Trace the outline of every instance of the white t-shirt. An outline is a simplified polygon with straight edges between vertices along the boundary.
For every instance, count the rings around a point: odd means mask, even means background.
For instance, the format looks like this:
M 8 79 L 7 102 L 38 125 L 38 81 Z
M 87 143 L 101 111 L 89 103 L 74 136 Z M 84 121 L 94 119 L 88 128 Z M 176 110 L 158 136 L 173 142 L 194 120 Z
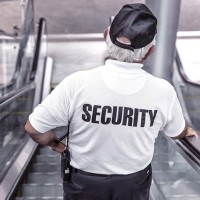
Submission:
M 35 108 L 33 113 L 29 117 L 30 122 L 35 129 L 42 133 L 60 126 L 66 126 L 70 120 L 70 136 L 69 145 L 71 153 L 71 165 L 76 168 L 93 173 L 106 174 L 128 174 L 136 172 L 143 169 L 150 164 L 153 156 L 155 139 L 158 135 L 159 131 L 162 130 L 170 137 L 174 137 L 180 134 L 184 130 L 185 122 L 180 105 L 175 90 L 167 81 L 153 76 L 142 70 L 142 64 L 132 64 L 111 60 L 107 60 L 105 66 L 101 66 L 91 70 L 77 72 L 65 78 L 45 99 L 42 103 Z

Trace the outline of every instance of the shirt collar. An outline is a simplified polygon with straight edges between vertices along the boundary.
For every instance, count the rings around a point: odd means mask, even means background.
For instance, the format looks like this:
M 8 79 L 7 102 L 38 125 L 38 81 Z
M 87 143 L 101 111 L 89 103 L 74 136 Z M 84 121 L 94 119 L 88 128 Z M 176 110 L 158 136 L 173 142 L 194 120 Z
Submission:
M 109 70 L 116 71 L 124 73 L 138 73 L 145 72 L 141 69 L 143 66 L 143 64 L 139 63 L 131 63 L 123 62 L 115 60 L 108 59 L 107 61 L 106 59 L 105 65 Z

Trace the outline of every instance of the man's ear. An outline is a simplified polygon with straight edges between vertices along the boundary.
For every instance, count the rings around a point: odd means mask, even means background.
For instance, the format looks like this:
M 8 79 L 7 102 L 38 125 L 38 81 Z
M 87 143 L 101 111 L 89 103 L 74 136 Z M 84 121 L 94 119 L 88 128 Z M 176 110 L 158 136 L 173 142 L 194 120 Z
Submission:
M 103 36 L 105 41 L 106 41 L 107 36 L 108 32 L 108 28 L 104 30 Z
M 147 53 L 143 59 L 143 61 L 147 59 L 154 51 L 155 49 L 155 45 L 152 45 L 152 46 Z

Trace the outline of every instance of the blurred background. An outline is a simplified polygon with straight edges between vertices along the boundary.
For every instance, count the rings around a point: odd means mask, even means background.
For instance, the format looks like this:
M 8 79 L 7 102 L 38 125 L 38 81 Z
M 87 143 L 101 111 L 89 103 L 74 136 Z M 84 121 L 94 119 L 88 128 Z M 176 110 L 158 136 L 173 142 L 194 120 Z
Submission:
M 48 25 L 48 34 L 57 34 L 80 33 L 101 33 L 109 24 L 109 17 L 116 14 L 120 10 L 121 6 L 127 3 L 143 3 L 146 1 L 138 0 L 108 0 L 104 1 L 94 0 L 90 1 L 86 0 L 61 0 L 57 1 L 53 0 L 34 0 L 35 7 L 35 11 L 36 21 L 41 17 L 45 17 L 47 21 Z M 195 31 L 200 30 L 200 0 L 194 0 L 190 1 L 186 0 L 182 0 L 180 10 L 180 18 L 178 30 L 181 31 Z M 12 24 L 20 25 L 21 21 L 20 10 L 20 1 L 5 1 L 0 3 L 0 29 L 2 27 L 9 32 L 12 31 Z M 149 1 L 155 1 L 153 0 L 146 0 Z

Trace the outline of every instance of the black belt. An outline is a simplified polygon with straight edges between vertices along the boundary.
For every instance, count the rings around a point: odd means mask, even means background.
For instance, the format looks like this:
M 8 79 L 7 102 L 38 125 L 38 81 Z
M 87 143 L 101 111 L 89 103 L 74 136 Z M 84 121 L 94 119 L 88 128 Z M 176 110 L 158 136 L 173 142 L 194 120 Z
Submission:
M 78 169 L 77 169 L 73 167 L 72 168 L 72 173 L 78 173 L 89 176 L 102 177 L 120 177 L 124 176 L 123 177 L 131 175 L 138 173 L 142 173 L 145 169 L 150 167 L 150 166 L 149 164 L 146 168 L 140 171 L 130 174 L 125 175 L 115 174 L 105 175 L 107 174 L 99 174 L 88 172 Z
M 99 174 L 88 172 L 78 169 L 77 169 L 73 167 L 72 168 L 72 173 L 79 173 L 85 175 L 91 176 L 102 177 L 118 176 L 122 176 L 120 175 L 111 175 Z

